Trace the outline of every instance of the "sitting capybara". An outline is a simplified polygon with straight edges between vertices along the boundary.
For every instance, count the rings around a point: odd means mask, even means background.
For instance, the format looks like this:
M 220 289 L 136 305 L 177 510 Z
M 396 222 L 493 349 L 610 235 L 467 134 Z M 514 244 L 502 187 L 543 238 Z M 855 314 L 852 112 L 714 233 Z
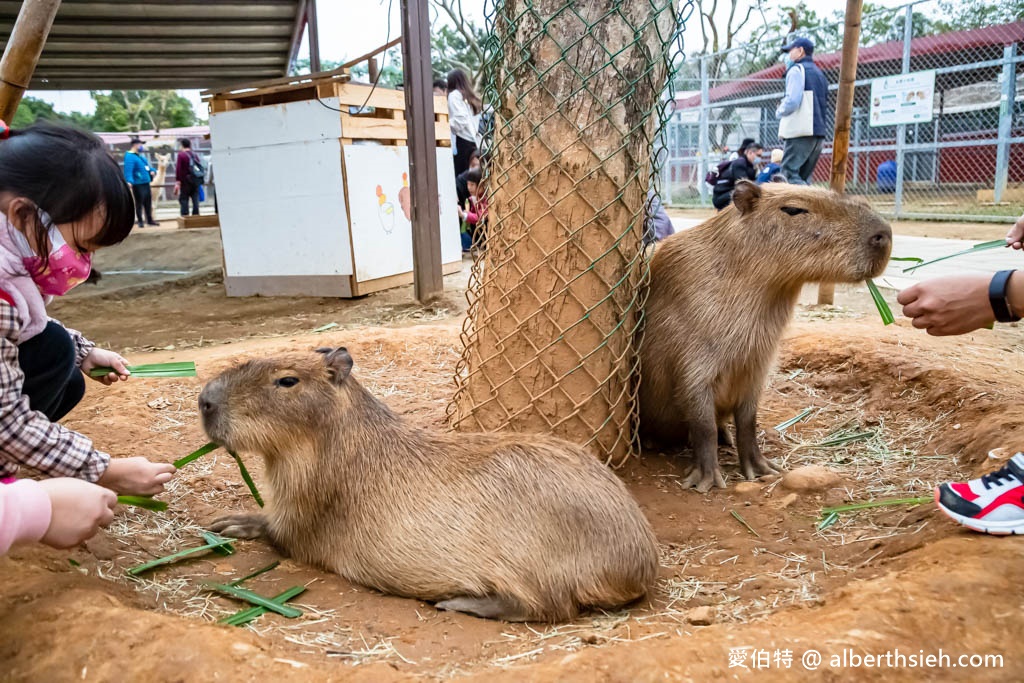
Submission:
M 643 440 L 674 447 L 689 439 L 697 465 L 683 483 L 702 492 L 725 484 L 717 459 L 717 427 L 733 415 L 736 429 L 736 444 L 743 475 L 750 479 L 776 470 L 761 454 L 756 438 L 757 405 L 782 333 L 792 314 L 805 282 L 857 282 L 882 274 L 888 261 L 892 239 L 890 225 L 864 203 L 821 189 L 776 183 L 760 186 L 744 181 L 737 184 L 731 206 L 699 226 L 668 237 L 653 256 L 641 355 L 640 430 Z
M 210 438 L 234 452 L 260 454 L 265 461 L 269 495 L 263 515 L 234 515 L 215 521 L 213 530 L 242 539 L 265 535 L 291 556 L 383 592 L 437 603 L 438 608 L 511 621 L 558 621 L 572 619 L 582 608 L 615 608 L 643 597 L 655 578 L 658 562 L 655 538 L 642 512 L 619 479 L 595 458 L 570 443 L 544 436 L 440 433 L 409 426 L 351 376 L 352 358 L 344 348 L 250 361 L 223 373 L 204 386 L 199 401 L 203 425 Z

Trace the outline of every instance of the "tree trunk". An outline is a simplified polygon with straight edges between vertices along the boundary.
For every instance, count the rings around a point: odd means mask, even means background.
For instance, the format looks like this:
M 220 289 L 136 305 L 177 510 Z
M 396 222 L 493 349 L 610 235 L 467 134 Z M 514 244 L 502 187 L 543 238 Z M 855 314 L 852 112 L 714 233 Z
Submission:
M 486 248 L 475 267 L 463 357 L 456 377 L 459 388 L 450 411 L 453 423 L 462 430 L 510 430 L 552 433 L 591 447 L 600 457 L 620 464 L 632 451 L 635 402 L 636 336 L 646 268 L 640 251 L 652 164 L 650 155 L 668 75 L 667 54 L 677 24 L 671 0 L 625 3 L 601 0 L 573 4 L 562 0 L 507 0 L 497 11 L 495 30 L 503 55 L 495 71 L 492 100 L 496 115 L 495 149 L 489 170 L 490 216 Z

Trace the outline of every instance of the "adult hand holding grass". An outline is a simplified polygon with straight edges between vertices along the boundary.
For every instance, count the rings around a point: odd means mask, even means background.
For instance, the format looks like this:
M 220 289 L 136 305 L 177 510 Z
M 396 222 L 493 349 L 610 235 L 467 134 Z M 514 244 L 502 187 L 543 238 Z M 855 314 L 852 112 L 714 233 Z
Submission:
M 107 469 L 97 482 L 102 486 L 109 488 L 120 494 L 148 496 L 159 494 L 164 490 L 164 486 L 173 476 L 176 470 L 173 465 L 165 463 L 154 463 L 143 457 L 137 456 L 126 458 L 112 458 Z
M 903 314 L 912 320 L 913 326 L 935 336 L 956 335 L 991 326 L 995 321 L 995 315 L 988 297 L 988 290 L 992 274 L 970 274 L 936 278 L 916 284 L 900 292 L 896 300 L 903 306 Z M 1024 276 L 1019 272 L 1010 277 L 1008 295 L 1011 307 L 1018 316 L 1024 313 Z

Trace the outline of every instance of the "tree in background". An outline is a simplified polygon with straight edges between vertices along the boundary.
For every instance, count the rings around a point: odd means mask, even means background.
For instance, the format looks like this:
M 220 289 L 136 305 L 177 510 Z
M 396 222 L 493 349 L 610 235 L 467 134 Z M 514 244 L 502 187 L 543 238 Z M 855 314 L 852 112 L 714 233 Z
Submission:
M 113 90 L 109 94 L 97 91 L 90 92 L 97 109 L 93 115 L 92 129 L 98 131 L 136 131 L 146 129 L 160 130 L 165 128 L 184 127 L 196 125 L 197 119 L 190 101 L 175 91 L 167 90 Z
M 15 128 L 24 128 L 40 120 L 72 123 L 82 128 L 91 129 L 91 116 L 77 112 L 67 114 L 55 111 L 53 105 L 41 99 L 29 96 L 22 98 L 13 120 L 10 125 Z
M 462 0 L 431 0 L 435 15 L 432 22 L 431 55 L 433 71 L 439 78 L 456 68 L 463 70 L 478 87 L 481 85 L 485 55 L 484 48 L 488 35 L 485 30 L 466 17 L 462 7 Z

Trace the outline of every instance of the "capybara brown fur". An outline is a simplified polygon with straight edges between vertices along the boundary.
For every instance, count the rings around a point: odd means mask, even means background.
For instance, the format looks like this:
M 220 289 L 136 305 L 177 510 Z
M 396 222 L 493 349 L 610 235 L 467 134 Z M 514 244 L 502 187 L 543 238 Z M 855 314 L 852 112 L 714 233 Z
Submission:
M 697 464 L 683 483 L 701 492 L 726 485 L 717 461 L 717 427 L 733 416 L 741 472 L 747 479 L 777 471 L 762 455 L 756 440 L 757 405 L 784 329 L 791 317 L 804 283 L 816 282 L 858 282 L 882 274 L 888 261 L 892 242 L 891 226 L 864 203 L 823 189 L 777 183 L 760 186 L 744 181 L 737 184 L 732 205 L 700 225 L 667 238 L 653 256 L 641 355 L 640 430 L 643 441 L 674 448 L 689 440 Z
M 613 609 L 642 598 L 656 577 L 658 558 L 655 538 L 643 513 L 620 480 L 604 465 L 575 445 L 546 436 L 445 433 L 410 426 L 364 388 L 351 374 L 353 360 L 344 348 L 252 360 L 226 371 L 205 385 L 199 400 L 203 425 L 210 438 L 233 452 L 263 456 L 267 478 L 267 502 L 262 515 L 234 515 L 215 521 L 213 530 L 244 539 L 264 535 L 294 558 L 387 593 L 434 602 L 440 608 L 511 621 L 564 621 L 589 608 Z

